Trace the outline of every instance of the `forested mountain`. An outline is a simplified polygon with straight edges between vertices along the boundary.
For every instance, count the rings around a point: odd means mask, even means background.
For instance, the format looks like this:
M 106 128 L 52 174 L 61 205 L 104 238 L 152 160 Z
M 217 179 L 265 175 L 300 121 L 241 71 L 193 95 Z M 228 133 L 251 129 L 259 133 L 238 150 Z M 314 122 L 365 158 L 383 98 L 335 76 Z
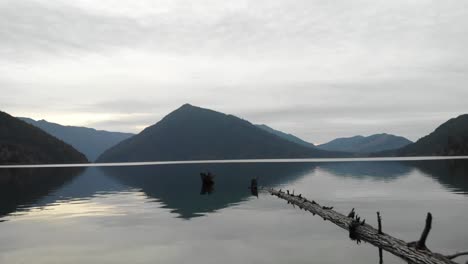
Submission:
M 449 120 L 441 125 L 434 131 L 428 135 L 407 146 L 396 151 L 396 155 L 401 156 L 445 156 L 468 155 L 468 113 Z
M 249 122 L 234 116 L 221 113 L 214 111 L 186 104 L 165 117 L 159 122 L 147 128 L 137 135 L 123 141 L 105 152 L 98 158 L 98 162 L 148 161 L 169 160 L 231 159 L 278 158 L 301 158 L 343 156 L 347 154 L 324 151 L 303 146 L 289 141 L 257 127 Z
M 0 111 L 0 164 L 29 164 L 62 163 L 83 163 L 87 162 L 86 157 L 71 146 L 60 140 L 52 136 L 40 129 L 10 115 Z

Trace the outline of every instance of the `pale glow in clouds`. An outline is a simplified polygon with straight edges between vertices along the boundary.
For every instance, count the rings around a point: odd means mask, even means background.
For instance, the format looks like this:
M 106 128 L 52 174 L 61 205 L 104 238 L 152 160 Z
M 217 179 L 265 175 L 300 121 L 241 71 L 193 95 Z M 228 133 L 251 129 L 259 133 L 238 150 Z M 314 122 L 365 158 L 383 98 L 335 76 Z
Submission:
M 285 0 L 229 1 L 206 0 L 200 1 L 177 0 L 139 1 L 109 0 L 96 1 L 86 0 L 69 1 L 63 0 L 0 0 L 0 90 L 0 109 L 14 115 L 54 121 L 62 124 L 91 126 L 100 129 L 136 132 L 154 123 L 185 102 L 233 114 L 256 123 L 265 123 L 275 128 L 292 133 L 312 142 L 323 142 L 337 137 L 385 132 L 398 134 L 414 140 L 430 132 L 443 121 L 467 112 L 468 52 L 468 4 L 463 1 L 290 1 Z

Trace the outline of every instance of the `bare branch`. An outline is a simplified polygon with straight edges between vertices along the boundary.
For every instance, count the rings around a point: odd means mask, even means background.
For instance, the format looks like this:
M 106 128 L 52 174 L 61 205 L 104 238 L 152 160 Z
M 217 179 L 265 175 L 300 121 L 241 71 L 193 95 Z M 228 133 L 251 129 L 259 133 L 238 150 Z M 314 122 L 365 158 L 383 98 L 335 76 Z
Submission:
M 380 212 L 377 212 L 378 228 L 378 232 L 379 234 L 383 234 L 382 231 L 382 226 Z
M 409 247 L 413 247 L 419 250 L 424 250 L 429 251 L 429 250 L 426 245 L 426 241 L 428 236 L 431 229 L 432 223 L 432 214 L 429 212 L 427 215 L 426 219 L 426 223 L 423 231 L 419 240 L 417 241 L 411 242 L 407 244 Z
M 452 255 L 447 255 L 446 258 L 451 259 L 453 259 L 459 257 L 459 256 L 468 255 L 468 251 L 464 252 L 459 252 Z

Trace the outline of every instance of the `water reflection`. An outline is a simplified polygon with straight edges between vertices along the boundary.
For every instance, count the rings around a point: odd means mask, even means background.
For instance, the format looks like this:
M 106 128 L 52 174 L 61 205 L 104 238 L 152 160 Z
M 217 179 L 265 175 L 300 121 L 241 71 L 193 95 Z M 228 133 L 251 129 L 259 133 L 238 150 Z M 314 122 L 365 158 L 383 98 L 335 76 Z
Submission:
M 422 161 L 393 161 L 371 162 L 348 162 L 326 163 L 318 163 L 319 167 L 331 173 L 336 176 L 357 179 L 368 179 L 386 182 L 393 181 L 409 175 L 416 169 L 425 175 L 435 179 L 450 190 L 458 193 L 468 195 L 468 160 L 444 160 Z
M 181 218 L 188 219 L 206 214 L 236 204 L 247 199 L 251 194 L 250 186 L 252 178 L 258 177 L 261 186 L 275 186 L 295 180 L 305 175 L 315 168 L 315 164 L 307 163 L 296 163 L 280 164 L 262 163 L 256 164 L 249 163 L 245 164 L 199 164 L 131 167 L 109 168 L 102 168 L 108 175 L 125 185 L 142 190 L 146 195 L 164 204 L 164 208 L 169 208 Z M 201 194 L 211 193 L 211 195 L 200 195 L 200 178 L 199 173 L 208 169 L 216 175 L 215 185 L 210 186 L 202 185 Z
M 419 170 L 425 174 L 435 179 L 443 185 L 450 189 L 451 191 L 456 192 L 463 194 L 468 195 L 468 160 L 437 160 L 429 162 L 417 161 L 408 161 L 404 163 L 408 166 L 411 166 Z
M 214 192 L 214 183 L 215 182 L 211 183 L 202 182 L 202 185 L 201 189 L 200 194 L 203 195 L 207 194 L 208 195 Z
M 384 231 L 408 241 L 417 239 L 421 231 L 419 227 L 426 212 L 431 211 L 437 220 L 430 237 L 431 249 L 445 253 L 463 250 L 467 242 L 468 202 L 468 161 L 451 161 L 395 162 L 291 163 L 204 164 L 101 168 L 89 168 L 83 171 L 72 169 L 22 169 L 0 170 L 0 263 L 53 263 L 60 259 L 67 259 L 69 263 L 129 263 L 138 258 L 140 263 L 213 263 L 222 261 L 226 263 L 306 263 L 313 259 L 320 263 L 339 263 L 344 262 L 377 263 L 377 250 L 367 244 L 355 245 L 348 240 L 346 232 L 304 211 L 294 209 L 270 195 L 264 195 L 254 186 L 276 187 L 295 191 L 344 213 L 355 207 L 357 212 L 371 224 L 376 225 L 375 210 L 382 211 L 384 218 Z M 214 185 L 204 186 L 199 174 L 207 170 L 215 174 Z M 401 263 L 384 252 L 385 263 Z
M 401 162 L 395 161 L 379 161 L 375 162 L 347 162 L 325 163 L 320 163 L 320 167 L 324 169 L 337 176 L 348 177 L 355 179 L 369 179 L 381 181 L 391 181 L 407 175 L 411 172 L 413 168 L 409 165 Z
M 47 168 L 41 168 L 39 169 L 0 169 L 0 218 L 14 212 L 24 210 L 32 206 L 38 206 L 46 204 L 46 203 L 41 202 L 41 198 L 58 189 L 70 181 L 79 174 L 83 170 L 80 168 L 61 168 L 57 169 Z
M 249 188 L 252 196 L 254 196 L 258 198 L 258 182 L 257 178 L 253 178 L 251 181 L 250 187 Z
M 117 193 L 134 189 L 142 191 L 150 200 L 162 203 L 164 208 L 168 208 L 182 218 L 189 219 L 222 209 L 249 199 L 252 195 L 258 197 L 257 180 L 259 186 L 274 187 L 295 181 L 319 168 L 337 177 L 343 177 L 358 180 L 393 181 L 411 174 L 415 169 L 436 180 L 453 192 L 468 195 L 468 162 L 464 160 L 439 160 L 437 161 L 407 161 L 320 163 L 272 163 L 220 164 L 197 164 L 154 166 L 91 168 L 85 170 L 77 168 L 1 169 L 0 174 L 0 218 L 17 211 L 24 211 L 31 207 L 38 207 L 60 201 L 87 199 L 98 194 Z M 200 172 L 211 170 L 217 176 L 213 184 L 200 180 Z

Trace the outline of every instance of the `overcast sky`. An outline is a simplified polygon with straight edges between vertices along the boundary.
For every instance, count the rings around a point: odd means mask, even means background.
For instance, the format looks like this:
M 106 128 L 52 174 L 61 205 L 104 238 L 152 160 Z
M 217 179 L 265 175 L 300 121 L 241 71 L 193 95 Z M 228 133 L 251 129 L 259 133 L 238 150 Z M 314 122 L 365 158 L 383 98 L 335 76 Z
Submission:
M 322 143 L 337 137 L 384 132 L 398 134 L 414 140 L 430 132 L 447 119 L 468 112 L 468 1 L 378 0 L 361 1 L 269 0 L 238 0 L 232 1 L 208 0 L 0 0 L 0 109 L 13 115 L 42 119 L 68 125 L 81 125 L 108 130 L 136 132 L 160 120 L 164 115 L 186 103 L 230 113 L 255 123 L 265 123 L 274 128 L 294 134 L 314 143 Z

